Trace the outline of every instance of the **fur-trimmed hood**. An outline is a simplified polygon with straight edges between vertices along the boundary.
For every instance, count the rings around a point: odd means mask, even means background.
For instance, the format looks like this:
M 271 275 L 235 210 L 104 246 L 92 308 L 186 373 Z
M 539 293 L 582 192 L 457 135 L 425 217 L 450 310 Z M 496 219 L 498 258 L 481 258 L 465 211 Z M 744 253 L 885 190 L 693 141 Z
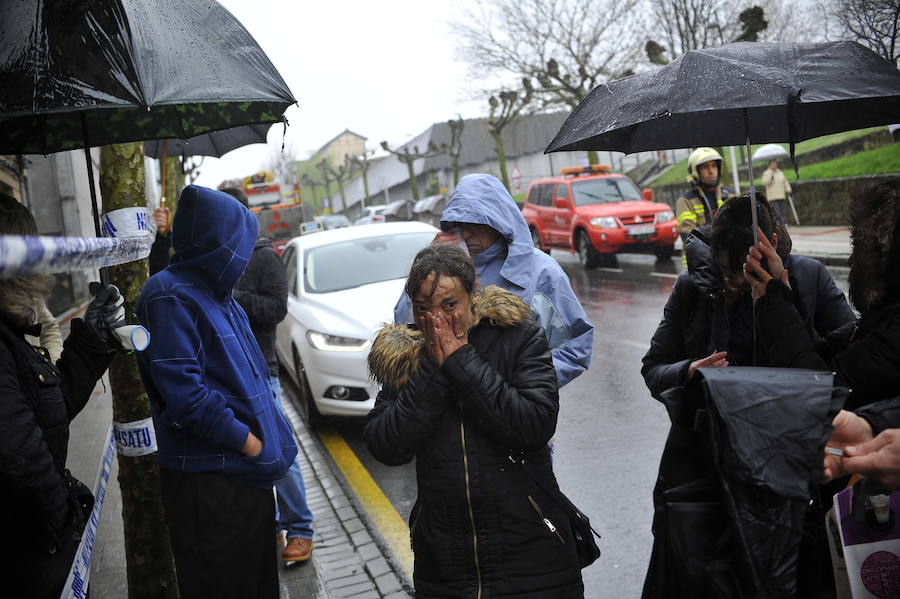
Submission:
M 425 353 L 425 339 L 422 333 L 416 329 L 404 324 L 386 324 L 375 337 L 368 359 L 370 376 L 380 384 L 396 388 L 403 385 L 416 370 Z M 531 317 L 532 310 L 519 296 L 496 286 L 487 286 L 476 294 L 474 305 L 475 318 L 471 329 L 474 329 L 485 321 L 495 327 L 510 327 L 519 325 Z
M 900 301 L 900 235 L 897 231 L 897 225 L 900 220 L 900 178 L 859 190 L 851 196 L 849 207 L 850 214 L 852 250 L 849 279 L 849 296 L 854 307 L 863 315 L 877 310 L 889 304 Z

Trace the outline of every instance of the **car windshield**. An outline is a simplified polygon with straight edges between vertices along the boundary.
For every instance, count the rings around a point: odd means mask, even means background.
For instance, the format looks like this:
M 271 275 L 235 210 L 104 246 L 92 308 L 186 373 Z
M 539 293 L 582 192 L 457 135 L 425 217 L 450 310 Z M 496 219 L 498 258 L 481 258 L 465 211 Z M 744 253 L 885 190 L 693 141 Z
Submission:
M 639 190 L 630 179 L 622 177 L 607 177 L 573 182 L 572 187 L 575 205 L 580 206 L 604 203 L 639 200 L 643 199 Z
M 430 243 L 434 236 L 431 232 L 410 233 L 378 236 L 344 241 L 310 249 L 305 253 L 304 278 L 306 291 L 310 293 L 329 293 L 373 283 L 406 277 L 416 253 Z

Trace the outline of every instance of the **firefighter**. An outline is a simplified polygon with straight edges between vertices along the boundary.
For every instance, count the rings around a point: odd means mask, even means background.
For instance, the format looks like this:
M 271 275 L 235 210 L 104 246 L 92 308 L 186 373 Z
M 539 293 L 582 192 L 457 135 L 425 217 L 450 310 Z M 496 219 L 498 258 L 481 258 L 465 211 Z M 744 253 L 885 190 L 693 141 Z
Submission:
M 676 201 L 676 213 L 681 237 L 684 242 L 693 229 L 711 221 L 716 211 L 732 193 L 730 189 L 723 187 L 720 182 L 723 160 L 720 154 L 712 148 L 702 147 L 696 149 L 690 156 L 688 160 L 688 181 L 691 185 L 690 191 Z

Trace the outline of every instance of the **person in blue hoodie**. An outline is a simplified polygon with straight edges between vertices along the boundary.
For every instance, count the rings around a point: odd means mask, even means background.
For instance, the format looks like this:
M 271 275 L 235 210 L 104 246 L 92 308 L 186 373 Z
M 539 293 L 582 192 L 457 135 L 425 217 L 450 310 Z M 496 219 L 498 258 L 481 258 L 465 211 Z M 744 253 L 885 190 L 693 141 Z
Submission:
M 435 237 L 435 242 L 464 243 L 475 264 L 481 289 L 492 284 L 515 293 L 530 305 L 544 329 L 550 346 L 558 384 L 561 388 L 586 370 L 590 365 L 594 329 L 573 290 L 566 274 L 554 259 L 534 247 L 528 226 L 518 207 L 500 180 L 489 174 L 470 174 L 461 179 L 443 211 L 441 223 L 442 233 Z M 397 323 L 413 322 L 410 298 L 404 293 L 396 304 L 394 316 Z
M 161 490 L 177 571 L 181 597 L 278 597 L 277 563 L 271 545 L 275 533 L 273 483 L 283 477 L 298 452 L 290 426 L 273 404 L 267 363 L 253 335 L 245 312 L 233 296 L 233 288 L 249 263 L 257 237 L 258 224 L 254 215 L 229 194 L 191 185 L 182 192 L 172 230 L 174 254 L 168 267 L 147 280 L 136 306 L 141 321 L 153 334 L 153 343 L 137 357 L 141 375 L 149 397 L 157 438 Z

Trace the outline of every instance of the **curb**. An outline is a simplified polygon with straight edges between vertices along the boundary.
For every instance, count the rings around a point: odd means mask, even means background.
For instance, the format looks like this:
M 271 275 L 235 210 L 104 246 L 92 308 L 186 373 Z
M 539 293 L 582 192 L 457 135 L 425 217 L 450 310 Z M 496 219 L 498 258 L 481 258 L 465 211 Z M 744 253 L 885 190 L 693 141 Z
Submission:
M 362 599 L 408 599 L 411 595 L 408 587 L 396 572 L 389 557 L 373 538 L 360 511 L 343 487 L 324 454 L 315 435 L 305 426 L 288 394 L 293 398 L 293 390 L 282 385 L 282 407 L 298 438 L 299 457 L 303 472 L 309 506 L 314 515 L 314 548 L 312 560 L 326 597 Z M 283 590 L 287 587 L 287 597 L 304 598 L 309 595 L 290 592 L 289 580 L 282 569 Z

